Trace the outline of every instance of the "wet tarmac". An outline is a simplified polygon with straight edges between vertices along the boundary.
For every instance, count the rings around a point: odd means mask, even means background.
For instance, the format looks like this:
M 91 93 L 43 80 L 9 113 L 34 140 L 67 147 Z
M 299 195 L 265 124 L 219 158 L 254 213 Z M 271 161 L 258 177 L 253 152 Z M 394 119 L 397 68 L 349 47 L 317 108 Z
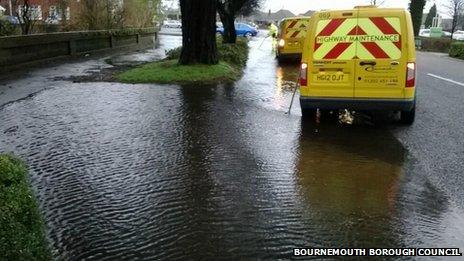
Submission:
M 317 122 L 301 119 L 297 100 L 290 115 L 286 114 L 298 72 L 298 65 L 279 66 L 271 55 L 269 41 L 259 48 L 262 38 L 251 40 L 252 51 L 243 79 L 232 85 L 208 86 L 137 85 L 101 82 L 75 83 L 62 80 L 52 82 L 52 87 L 29 98 L 0 107 L 0 151 L 17 153 L 29 163 L 31 179 L 45 217 L 55 258 L 60 260 L 207 259 L 284 259 L 291 258 L 292 249 L 299 247 L 464 247 L 464 212 L 462 206 L 428 178 L 424 166 L 395 135 L 397 131 L 390 123 L 374 124 L 368 121 L 360 121 L 352 125 L 341 123 L 336 119 Z M 161 40 L 162 47 L 168 49 L 180 44 L 180 37 L 164 36 Z M 138 54 L 119 57 L 114 61 L 134 60 Z M 92 66 L 82 72 L 90 73 Z

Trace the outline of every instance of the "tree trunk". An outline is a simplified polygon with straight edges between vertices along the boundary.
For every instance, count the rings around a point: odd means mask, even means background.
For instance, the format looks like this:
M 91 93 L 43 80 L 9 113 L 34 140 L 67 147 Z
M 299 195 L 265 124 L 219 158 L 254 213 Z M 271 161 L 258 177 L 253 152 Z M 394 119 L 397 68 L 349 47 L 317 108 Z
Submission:
M 183 40 L 181 56 L 180 55 L 179 63 L 184 65 L 200 63 L 203 64 L 217 64 L 218 62 L 216 39 L 216 10 L 217 4 L 216 0 L 180 0 L 180 5 L 182 17 L 182 32 Z
M 223 43 L 229 43 L 233 44 L 236 43 L 237 36 L 235 28 L 235 14 L 233 10 L 231 10 L 231 8 L 227 6 L 227 4 L 218 3 L 218 11 L 221 21 L 223 24 L 224 31 L 223 36 Z
M 414 35 L 418 37 L 420 29 L 422 23 L 423 11 L 423 10 L 425 6 L 426 0 L 411 0 L 410 7 L 410 11 L 412 19 L 414 30 Z

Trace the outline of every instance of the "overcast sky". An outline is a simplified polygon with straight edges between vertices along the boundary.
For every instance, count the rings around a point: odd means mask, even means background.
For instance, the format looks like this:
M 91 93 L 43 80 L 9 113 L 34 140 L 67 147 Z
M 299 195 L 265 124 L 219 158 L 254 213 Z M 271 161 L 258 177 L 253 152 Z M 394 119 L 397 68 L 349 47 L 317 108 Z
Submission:
M 369 0 L 263 0 L 262 11 L 268 11 L 269 9 L 273 12 L 277 11 L 283 8 L 291 11 L 296 14 L 304 13 L 309 10 L 334 9 L 340 9 L 351 8 L 357 5 L 365 5 L 369 3 Z M 440 14 L 444 17 L 449 17 L 446 13 L 446 9 L 442 7 L 451 0 L 429 0 L 424 10 L 425 14 L 435 2 L 436 3 Z M 407 8 L 410 0 L 378 0 L 378 3 L 383 2 L 383 7 L 398 7 Z M 178 6 L 178 0 L 163 0 L 164 3 L 169 6 Z
M 365 5 L 369 3 L 369 0 L 263 0 L 263 5 L 262 10 L 267 12 L 270 8 L 274 12 L 279 10 L 283 8 L 291 11 L 296 14 L 304 13 L 308 10 L 335 9 L 340 9 L 351 8 L 357 5 Z M 398 7 L 407 8 L 410 1 L 408 0 L 378 0 L 378 2 L 384 2 L 383 7 Z M 430 0 L 423 12 L 428 12 L 429 8 L 433 5 L 434 1 L 436 3 L 440 13 L 444 13 L 443 4 L 445 4 L 450 0 Z

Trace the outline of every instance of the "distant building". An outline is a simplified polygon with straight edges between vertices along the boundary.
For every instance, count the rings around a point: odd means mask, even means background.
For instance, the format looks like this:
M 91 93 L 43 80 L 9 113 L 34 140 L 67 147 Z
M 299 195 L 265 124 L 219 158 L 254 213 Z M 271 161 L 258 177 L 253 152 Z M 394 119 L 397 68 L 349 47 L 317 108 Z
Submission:
M 240 20 L 242 20 L 255 23 L 262 27 L 265 27 L 270 22 L 277 24 L 283 19 L 292 17 L 301 16 L 310 16 L 312 15 L 316 12 L 312 10 L 307 11 L 307 12 L 296 15 L 290 11 L 285 9 L 282 9 L 274 13 L 270 11 L 268 12 L 264 12 L 258 11 L 247 17 L 244 17 Z
M 269 10 L 269 12 L 264 12 L 258 11 L 253 14 L 250 16 L 244 18 L 244 20 L 253 22 L 263 27 L 264 26 L 271 22 L 276 24 L 281 20 L 285 18 L 294 17 L 295 17 L 295 14 L 288 10 L 282 9 L 278 11 L 273 13 Z
M 312 10 L 308 10 L 307 12 L 297 15 L 300 16 L 305 16 L 306 17 L 311 16 L 317 11 Z
M 61 20 L 60 12 L 58 6 L 60 0 L 30 0 L 29 3 L 31 6 L 31 11 L 35 19 L 40 21 L 44 21 L 50 18 L 57 20 Z M 19 11 L 19 7 L 24 3 L 21 0 L 17 1 L 17 5 L 15 7 L 13 2 L 10 0 L 0 0 L 0 6 L 4 7 L 6 15 L 15 15 Z M 79 1 L 75 0 L 73 1 Z M 66 11 L 69 12 L 69 10 Z
M 450 33 L 452 29 L 452 25 L 453 19 L 449 18 L 442 18 L 441 22 L 441 26 L 444 31 L 449 31 Z M 425 25 L 424 25 L 426 18 L 428 14 L 429 13 L 424 13 L 423 15 L 422 24 L 422 28 L 425 28 Z M 461 24 L 458 24 L 455 30 L 462 30 L 464 26 L 464 22 L 461 22 Z
M 169 8 L 163 12 L 164 16 L 169 20 L 180 20 L 181 18 L 181 14 L 180 9 L 176 8 Z

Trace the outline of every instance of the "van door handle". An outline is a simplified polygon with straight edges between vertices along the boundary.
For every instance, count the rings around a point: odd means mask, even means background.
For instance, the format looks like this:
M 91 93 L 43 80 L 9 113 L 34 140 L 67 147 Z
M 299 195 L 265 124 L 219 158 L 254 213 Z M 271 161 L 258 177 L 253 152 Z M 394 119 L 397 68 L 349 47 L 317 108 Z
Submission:
M 391 65 L 398 65 L 401 64 L 397 61 L 393 61 L 392 60 Z
M 376 62 L 375 61 L 367 62 L 362 61 L 361 63 L 360 61 L 360 65 L 363 66 L 368 65 L 375 66 L 376 64 Z

